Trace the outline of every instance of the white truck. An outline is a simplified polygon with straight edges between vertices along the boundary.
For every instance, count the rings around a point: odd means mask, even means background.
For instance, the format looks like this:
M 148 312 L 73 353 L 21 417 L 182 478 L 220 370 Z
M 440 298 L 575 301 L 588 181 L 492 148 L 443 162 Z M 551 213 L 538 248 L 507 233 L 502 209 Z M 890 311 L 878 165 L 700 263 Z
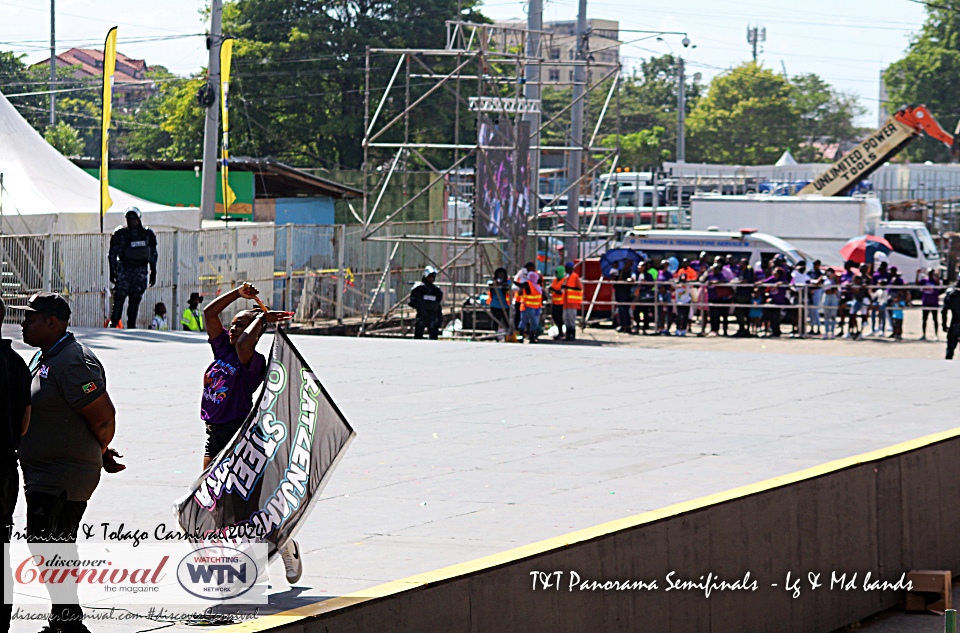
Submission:
M 940 254 L 923 222 L 882 222 L 882 210 L 879 200 L 873 197 L 774 196 L 759 194 L 742 196 L 696 195 L 691 198 L 691 230 L 738 231 L 742 229 L 752 229 L 779 237 L 793 245 L 809 259 L 819 259 L 826 266 L 840 266 L 844 263 L 839 251 L 850 238 L 870 234 L 885 238 L 894 249 L 886 258 L 890 266 L 896 266 L 905 280 L 913 281 L 917 269 L 941 268 Z

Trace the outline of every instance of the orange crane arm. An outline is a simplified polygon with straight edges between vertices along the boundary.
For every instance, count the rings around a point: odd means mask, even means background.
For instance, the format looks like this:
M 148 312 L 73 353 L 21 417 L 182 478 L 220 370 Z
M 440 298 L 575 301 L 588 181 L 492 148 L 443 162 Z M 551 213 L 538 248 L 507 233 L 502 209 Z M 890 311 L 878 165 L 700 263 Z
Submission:
M 938 140 L 949 146 L 955 155 L 960 146 L 960 140 L 955 136 L 951 135 L 942 128 L 924 104 L 902 108 L 893 117 L 919 132 L 924 132 L 929 136 Z

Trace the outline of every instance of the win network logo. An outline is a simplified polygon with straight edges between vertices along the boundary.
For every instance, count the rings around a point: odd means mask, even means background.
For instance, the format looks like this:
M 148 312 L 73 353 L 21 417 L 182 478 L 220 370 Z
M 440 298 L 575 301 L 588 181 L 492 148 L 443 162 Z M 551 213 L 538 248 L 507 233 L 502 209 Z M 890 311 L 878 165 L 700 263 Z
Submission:
M 182 588 L 193 596 L 213 601 L 221 601 L 239 597 L 248 592 L 256 583 L 261 572 L 266 570 L 260 568 L 253 556 L 239 549 L 218 545 L 200 548 L 192 552 L 182 559 L 177 568 L 177 578 Z

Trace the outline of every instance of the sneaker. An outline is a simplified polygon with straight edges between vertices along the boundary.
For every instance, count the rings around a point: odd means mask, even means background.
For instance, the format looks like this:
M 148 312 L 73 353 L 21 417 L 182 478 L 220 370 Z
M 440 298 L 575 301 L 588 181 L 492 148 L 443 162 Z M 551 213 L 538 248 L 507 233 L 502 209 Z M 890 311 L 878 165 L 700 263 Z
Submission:
M 286 580 L 291 585 L 297 582 L 301 577 L 303 569 L 299 545 L 295 540 L 291 540 L 281 552 L 281 556 L 284 565 Z

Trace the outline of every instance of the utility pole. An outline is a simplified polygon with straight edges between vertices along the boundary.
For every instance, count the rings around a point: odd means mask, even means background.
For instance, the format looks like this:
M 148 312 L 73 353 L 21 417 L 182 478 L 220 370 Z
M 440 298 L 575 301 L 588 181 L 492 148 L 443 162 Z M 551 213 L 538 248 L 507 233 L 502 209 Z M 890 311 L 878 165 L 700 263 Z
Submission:
M 748 25 L 747 34 L 747 41 L 752 47 L 752 57 L 754 62 L 757 62 L 758 50 L 758 45 L 766 41 L 766 27 L 752 27 Z
M 677 162 L 681 163 L 685 162 L 685 69 L 683 57 L 678 56 L 678 73 L 677 124 L 677 145 L 676 156 Z
M 572 233 L 565 238 L 565 257 L 571 260 L 579 259 L 579 209 L 582 169 L 582 148 L 584 104 L 583 96 L 585 91 L 586 71 L 587 28 L 586 24 L 587 0 L 580 0 L 576 28 L 576 58 L 577 64 L 574 69 L 573 103 L 571 113 L 571 145 L 576 148 L 569 152 L 568 177 L 570 187 L 568 191 L 568 205 L 566 217 L 566 231 Z
M 50 88 L 50 102 L 49 123 L 52 127 L 55 123 L 55 93 L 56 71 L 57 67 L 56 54 L 55 17 L 55 0 L 51 0 L 50 13 Z
M 530 58 L 540 58 L 543 0 L 529 0 L 528 5 L 527 41 L 524 95 L 527 100 L 539 102 L 541 98 L 540 61 L 532 62 Z M 529 211 L 535 216 L 539 211 L 539 199 L 540 135 L 539 131 L 541 118 L 538 107 L 536 112 L 527 113 L 526 118 L 530 125 L 530 146 L 528 175 L 530 179 L 531 198 Z M 532 239 L 525 250 L 532 251 L 531 256 L 524 252 L 521 260 L 534 259 L 536 252 L 536 240 Z
M 211 13 L 211 30 L 206 42 L 209 51 L 206 106 L 202 168 L 201 199 L 201 219 L 215 219 L 217 163 L 217 152 L 219 129 L 220 56 L 222 11 L 222 0 L 212 0 Z

